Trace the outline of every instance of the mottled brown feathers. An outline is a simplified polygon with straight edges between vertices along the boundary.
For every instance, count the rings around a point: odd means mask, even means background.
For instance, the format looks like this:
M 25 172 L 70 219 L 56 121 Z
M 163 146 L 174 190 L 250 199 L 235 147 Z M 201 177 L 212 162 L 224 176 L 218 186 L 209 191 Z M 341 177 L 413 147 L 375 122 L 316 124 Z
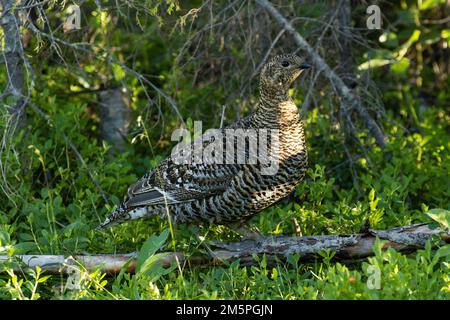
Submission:
M 159 215 L 166 218 L 168 213 L 175 223 L 191 222 L 228 223 L 245 220 L 270 205 L 289 194 L 303 178 L 307 165 L 307 155 L 303 127 L 297 108 L 290 97 L 288 91 L 293 82 L 307 66 L 300 57 L 291 54 L 274 57 L 263 67 L 260 78 L 260 100 L 255 113 L 222 129 L 224 138 L 216 143 L 223 143 L 223 154 L 224 160 L 232 145 L 235 149 L 234 161 L 243 153 L 243 158 L 250 159 L 253 155 L 246 147 L 246 142 L 242 146 L 235 142 L 227 145 L 225 135 L 228 129 L 238 129 L 241 136 L 249 132 L 257 132 L 258 148 L 262 147 L 263 136 L 267 130 L 278 134 L 267 138 L 268 148 L 277 152 L 270 159 L 275 162 L 278 169 L 275 174 L 264 174 L 262 161 L 258 158 L 256 163 L 241 163 L 237 160 L 232 163 L 179 163 L 170 157 L 161 162 L 153 171 L 145 175 L 128 189 L 128 193 L 123 202 L 105 221 L 100 227 L 104 227 L 147 216 Z M 205 148 L 213 142 L 204 135 L 205 139 L 201 143 Z

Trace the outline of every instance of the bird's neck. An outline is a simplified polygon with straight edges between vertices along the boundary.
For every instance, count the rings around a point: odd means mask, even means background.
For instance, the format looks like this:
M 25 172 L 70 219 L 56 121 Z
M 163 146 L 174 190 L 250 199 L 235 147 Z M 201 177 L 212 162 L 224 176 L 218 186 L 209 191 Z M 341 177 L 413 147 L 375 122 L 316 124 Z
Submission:
M 260 87 L 260 108 L 272 109 L 277 107 L 280 103 L 287 101 L 291 101 L 292 100 L 290 96 L 289 97 L 288 89 L 274 89 L 270 88 Z
M 299 114 L 298 110 L 289 94 L 287 89 L 285 90 L 271 90 L 263 88 L 260 88 L 260 98 L 257 113 L 264 117 L 268 121 L 282 125 L 285 121 L 292 122 L 289 120 L 299 120 Z

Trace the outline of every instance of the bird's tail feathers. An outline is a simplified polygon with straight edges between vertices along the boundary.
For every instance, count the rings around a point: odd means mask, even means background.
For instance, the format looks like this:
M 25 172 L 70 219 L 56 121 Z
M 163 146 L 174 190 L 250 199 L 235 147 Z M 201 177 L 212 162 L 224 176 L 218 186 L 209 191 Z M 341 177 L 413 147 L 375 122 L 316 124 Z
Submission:
M 99 225 L 96 229 L 97 230 L 103 229 L 109 227 L 120 224 L 128 220 L 133 220 L 141 218 L 145 216 L 149 215 L 149 207 L 140 207 L 136 208 L 126 211 L 121 208 L 116 209 L 115 211 L 106 218 L 104 222 Z

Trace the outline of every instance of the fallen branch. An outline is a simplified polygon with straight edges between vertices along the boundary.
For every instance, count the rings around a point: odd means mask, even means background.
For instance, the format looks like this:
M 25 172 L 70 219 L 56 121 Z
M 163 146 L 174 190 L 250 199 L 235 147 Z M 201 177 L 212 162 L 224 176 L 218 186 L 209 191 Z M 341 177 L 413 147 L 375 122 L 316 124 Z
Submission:
M 383 149 L 386 145 L 386 139 L 382 130 L 366 109 L 362 104 L 359 98 L 354 95 L 349 87 L 344 82 L 329 66 L 325 61 L 294 28 L 290 22 L 267 0 L 257 0 L 257 3 L 267 11 L 280 25 L 284 29 L 291 35 L 298 46 L 307 53 L 312 62 L 316 67 L 318 72 L 322 72 L 331 82 L 336 89 L 337 93 L 348 107 L 350 109 L 355 108 L 379 146 Z
M 182 265 L 189 263 L 190 265 L 203 266 L 219 265 L 228 262 L 240 260 L 241 265 L 251 265 L 256 263 L 254 255 L 261 257 L 265 255 L 269 264 L 272 264 L 278 260 L 285 260 L 289 255 L 296 254 L 300 255 L 299 262 L 308 262 L 313 261 L 319 257 L 319 253 L 328 250 L 335 253 L 333 259 L 341 261 L 356 261 L 373 255 L 372 247 L 377 237 L 386 241 L 384 249 L 391 247 L 401 252 L 410 252 L 424 247 L 426 242 L 434 236 L 440 236 L 443 242 L 450 243 L 450 232 L 439 228 L 431 229 L 427 223 L 418 224 L 399 227 L 387 230 L 370 230 L 364 234 L 306 236 L 300 237 L 274 236 L 262 237 L 258 241 L 248 240 L 232 243 L 215 243 L 210 253 L 211 256 L 201 255 L 195 255 L 189 256 L 182 252 L 170 252 L 160 261 L 165 267 L 178 262 Z M 135 271 L 137 253 L 128 254 L 80 255 L 66 257 L 62 255 L 19 255 L 12 257 L 21 261 L 29 267 L 34 268 L 38 266 L 50 273 L 71 273 L 81 265 L 89 272 L 99 268 L 103 273 L 116 274 L 128 263 L 126 271 L 131 273 Z M 0 262 L 12 259 L 0 254 Z

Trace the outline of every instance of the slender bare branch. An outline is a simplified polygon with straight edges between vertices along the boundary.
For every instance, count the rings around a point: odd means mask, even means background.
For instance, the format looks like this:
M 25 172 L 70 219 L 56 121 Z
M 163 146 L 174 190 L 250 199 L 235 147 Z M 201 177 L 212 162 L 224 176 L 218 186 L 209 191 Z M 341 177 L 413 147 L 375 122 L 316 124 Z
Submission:
M 84 42 L 72 43 L 54 36 L 53 34 L 44 32 L 38 29 L 34 25 L 30 24 L 27 26 L 35 33 L 48 39 L 62 60 L 64 59 L 58 47 L 60 45 L 91 55 L 99 60 L 107 63 L 112 67 L 116 65 L 120 66 L 123 71 L 137 78 L 142 87 L 144 93 L 146 97 L 151 103 L 156 105 L 160 110 L 160 105 L 156 104 L 147 89 L 145 85 L 150 86 L 156 93 L 167 101 L 167 102 L 175 112 L 181 123 L 184 125 L 184 120 L 174 100 L 160 88 L 142 74 L 113 57 L 109 52 L 103 48 L 97 47 L 93 44 Z

